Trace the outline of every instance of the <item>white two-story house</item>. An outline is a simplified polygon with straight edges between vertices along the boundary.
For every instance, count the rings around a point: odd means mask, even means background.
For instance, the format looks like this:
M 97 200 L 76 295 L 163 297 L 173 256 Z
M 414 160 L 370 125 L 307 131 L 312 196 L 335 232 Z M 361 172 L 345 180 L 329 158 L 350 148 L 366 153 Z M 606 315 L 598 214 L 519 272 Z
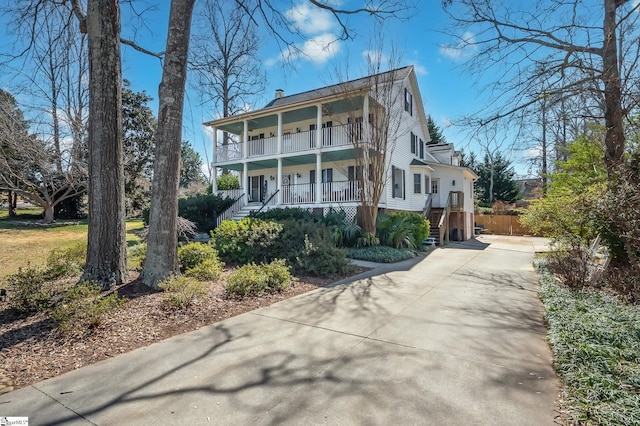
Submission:
M 413 67 L 409 66 L 384 73 L 288 96 L 281 90 L 276 91 L 275 99 L 261 109 L 215 120 L 205 123 L 214 130 L 214 167 L 238 172 L 241 190 L 226 194 L 237 198 L 236 204 L 226 215 L 236 215 L 251 208 L 300 207 L 325 212 L 332 208 L 344 210 L 350 218 L 354 218 L 361 203 L 358 181 L 363 172 L 355 158 L 364 152 L 354 140 L 362 137 L 379 117 L 393 117 L 394 124 L 384 148 L 377 149 L 386 151 L 384 186 L 378 205 L 380 210 L 421 212 L 429 217 L 433 228 L 439 227 L 441 240 L 472 238 L 474 225 L 473 185 L 477 177 L 471 170 L 460 166 L 460 156 L 451 144 L 430 145 L 426 116 Z M 383 103 L 378 92 L 381 81 L 393 90 L 397 101 Z M 231 136 L 229 143 L 218 145 L 218 137 L 223 132 Z M 214 192 L 218 192 L 214 177 Z

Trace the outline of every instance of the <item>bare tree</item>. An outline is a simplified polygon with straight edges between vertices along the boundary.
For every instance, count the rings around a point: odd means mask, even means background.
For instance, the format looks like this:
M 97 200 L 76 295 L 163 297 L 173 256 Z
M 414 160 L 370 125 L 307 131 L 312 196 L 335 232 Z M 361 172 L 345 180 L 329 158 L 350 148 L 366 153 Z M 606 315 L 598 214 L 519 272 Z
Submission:
M 345 125 L 351 142 L 354 148 L 355 178 L 360 196 L 360 211 L 359 218 L 363 231 L 375 236 L 379 202 L 389 181 L 392 168 L 390 161 L 398 139 L 409 131 L 401 126 L 404 95 L 402 88 L 404 73 L 404 69 L 397 69 L 402 57 L 394 47 L 389 53 L 384 53 L 383 40 L 379 39 L 367 56 L 366 77 L 350 82 L 339 73 L 338 78 L 344 82 L 336 86 L 336 93 L 344 97 L 350 106 Z
M 51 146 L 47 141 L 29 133 L 29 124 L 24 118 L 13 96 L 4 91 L 0 90 L 0 189 L 14 194 L 19 194 L 25 199 L 43 208 L 45 222 L 53 222 L 55 206 L 67 199 L 81 194 L 85 191 L 84 182 L 85 175 L 72 165 L 59 171 L 57 167 L 58 158 Z M 10 203 L 15 201 L 10 198 Z
M 545 94 L 554 95 L 564 98 L 588 95 L 590 105 L 599 104 L 599 117 L 607 127 L 605 160 L 610 174 L 621 161 L 625 145 L 623 120 L 631 109 L 637 106 L 638 98 L 634 87 L 637 83 L 640 32 L 637 27 L 639 4 L 632 5 L 628 0 L 605 0 L 600 4 L 586 4 L 580 0 L 513 3 L 488 0 L 443 0 L 445 9 L 454 21 L 454 31 L 459 43 L 445 48 L 450 52 L 457 48 L 459 55 L 472 55 L 467 65 L 479 76 L 489 71 L 494 73 L 495 84 L 490 87 L 494 96 L 491 104 L 472 121 L 477 126 L 484 126 L 507 117 L 512 122 L 518 118 L 525 120 L 528 113 L 541 99 L 541 81 Z
M 252 18 L 235 5 L 222 2 L 205 2 L 197 15 L 200 19 L 196 21 L 196 33 L 192 41 L 192 57 L 190 61 L 191 68 L 195 71 L 198 89 L 205 105 L 211 104 L 217 115 L 225 117 L 238 113 L 255 101 L 256 96 L 264 91 L 266 76 L 261 70 L 261 61 L 258 57 L 259 41 Z M 222 145 L 229 145 L 229 133 L 223 132 Z

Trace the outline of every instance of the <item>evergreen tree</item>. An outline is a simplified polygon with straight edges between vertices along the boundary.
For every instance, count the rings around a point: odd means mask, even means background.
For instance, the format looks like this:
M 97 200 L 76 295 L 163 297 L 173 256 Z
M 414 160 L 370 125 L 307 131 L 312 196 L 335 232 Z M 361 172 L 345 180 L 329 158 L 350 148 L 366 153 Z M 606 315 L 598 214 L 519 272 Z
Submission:
M 479 178 L 475 185 L 476 189 L 476 194 L 481 204 L 491 206 L 495 201 L 514 202 L 519 196 L 519 189 L 517 184 L 514 179 L 515 172 L 510 162 L 499 153 L 492 157 L 486 153 L 482 163 L 478 163 L 475 171 Z
M 179 184 L 181 188 L 187 188 L 190 184 L 195 183 L 200 184 L 204 182 L 204 177 L 201 169 L 202 165 L 202 160 L 199 154 L 192 147 L 188 141 L 183 141 L 181 148 L 180 175 L 180 179 Z
M 447 143 L 446 139 L 442 133 L 439 127 L 433 120 L 431 116 L 427 116 L 428 129 L 431 139 L 427 144 L 432 145 L 438 144 Z
M 136 93 L 129 88 L 129 81 L 123 80 L 122 102 L 123 114 L 123 136 L 125 191 L 127 215 L 135 215 L 139 214 L 149 198 L 154 154 L 154 146 L 155 130 L 157 123 L 152 110 L 147 104 L 153 99 L 144 91 Z

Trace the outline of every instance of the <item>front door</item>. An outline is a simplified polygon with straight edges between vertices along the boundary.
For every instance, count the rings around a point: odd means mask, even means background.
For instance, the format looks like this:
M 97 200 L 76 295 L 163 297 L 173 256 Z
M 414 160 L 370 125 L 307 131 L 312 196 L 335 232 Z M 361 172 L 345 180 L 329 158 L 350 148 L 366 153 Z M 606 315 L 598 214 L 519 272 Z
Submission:
M 250 187 L 249 194 L 250 202 L 263 202 L 265 195 L 265 185 L 264 175 L 257 176 L 249 176 L 249 189 Z

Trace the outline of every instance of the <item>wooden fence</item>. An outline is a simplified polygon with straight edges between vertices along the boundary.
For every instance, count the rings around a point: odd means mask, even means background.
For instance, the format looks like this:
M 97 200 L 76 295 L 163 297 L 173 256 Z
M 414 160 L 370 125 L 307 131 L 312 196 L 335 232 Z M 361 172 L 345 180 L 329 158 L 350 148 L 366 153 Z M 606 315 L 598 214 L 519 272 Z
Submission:
M 474 215 L 475 227 L 484 227 L 484 233 L 502 235 L 513 235 L 517 236 L 528 235 L 533 235 L 525 226 L 520 223 L 520 217 L 515 215 Z

